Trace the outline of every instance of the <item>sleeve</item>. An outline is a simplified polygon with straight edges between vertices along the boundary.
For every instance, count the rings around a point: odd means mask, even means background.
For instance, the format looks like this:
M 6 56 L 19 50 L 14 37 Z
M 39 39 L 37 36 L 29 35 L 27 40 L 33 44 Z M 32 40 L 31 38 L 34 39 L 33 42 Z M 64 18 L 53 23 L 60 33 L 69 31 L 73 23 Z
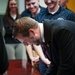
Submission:
M 2 74 L 7 70 L 9 65 L 8 60 L 6 49 L 3 36 L 2 33 L 3 35 L 2 30 L 2 23 L 0 19 L 0 74 Z
M 0 74 L 3 74 L 8 68 L 8 63 L 9 65 L 8 60 L 8 59 L 6 50 L 3 37 L 2 36 L 1 31 L 0 33 Z
M 55 38 L 55 42 L 59 51 L 59 60 L 60 62 L 57 73 L 56 75 L 71 75 L 73 70 L 73 48 L 74 50 L 73 45 L 74 45 L 73 42 L 73 34 L 68 30 L 64 28 L 62 28 L 56 33 Z

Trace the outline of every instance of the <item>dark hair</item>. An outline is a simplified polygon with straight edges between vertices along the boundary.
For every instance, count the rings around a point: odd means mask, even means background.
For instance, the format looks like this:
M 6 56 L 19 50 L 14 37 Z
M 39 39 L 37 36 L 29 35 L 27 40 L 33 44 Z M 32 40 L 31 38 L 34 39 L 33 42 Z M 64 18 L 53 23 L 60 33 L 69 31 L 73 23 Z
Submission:
M 7 17 L 10 27 L 12 26 L 12 20 L 10 18 L 10 11 L 9 4 L 11 0 L 8 0 L 6 11 L 5 16 Z M 21 17 L 20 16 L 18 10 L 18 6 L 16 10 L 17 18 Z M 16 1 L 17 0 L 15 0 L 15 1 Z

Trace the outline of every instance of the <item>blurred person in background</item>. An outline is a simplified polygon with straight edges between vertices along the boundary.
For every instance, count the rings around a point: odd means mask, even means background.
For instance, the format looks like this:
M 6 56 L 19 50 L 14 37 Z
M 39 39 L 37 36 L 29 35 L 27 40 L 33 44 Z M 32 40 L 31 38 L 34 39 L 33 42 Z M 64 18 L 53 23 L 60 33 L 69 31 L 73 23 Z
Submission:
M 26 17 L 30 17 L 34 19 L 35 19 L 35 15 L 37 15 L 37 14 L 42 12 L 45 8 L 41 6 L 40 6 L 39 2 L 40 4 L 40 0 L 25 0 L 26 8 L 23 12 L 22 11 L 21 17 L 28 16 Z
M 58 2 L 60 6 L 65 8 L 73 12 L 74 11 L 70 10 L 67 6 L 67 2 L 68 4 L 69 0 L 58 0 Z
M 23 44 L 17 40 L 16 41 L 13 37 L 13 31 L 14 21 L 19 18 L 20 18 L 20 14 L 19 16 L 17 1 L 15 0 L 8 0 L 8 2 L 6 12 L 4 16 L 3 17 L 3 22 L 5 30 L 5 36 L 4 36 L 6 47 L 7 52 L 8 56 L 8 59 L 26 59 L 27 60 L 26 52 L 24 44 Z
M 44 1 L 47 6 L 47 7 L 44 12 L 43 12 L 40 14 L 36 16 L 36 20 L 41 23 L 42 21 L 43 23 L 44 19 L 56 20 L 60 19 L 61 20 L 70 20 L 75 22 L 75 15 L 72 11 L 68 10 L 65 8 L 60 6 L 58 0 L 44 0 Z

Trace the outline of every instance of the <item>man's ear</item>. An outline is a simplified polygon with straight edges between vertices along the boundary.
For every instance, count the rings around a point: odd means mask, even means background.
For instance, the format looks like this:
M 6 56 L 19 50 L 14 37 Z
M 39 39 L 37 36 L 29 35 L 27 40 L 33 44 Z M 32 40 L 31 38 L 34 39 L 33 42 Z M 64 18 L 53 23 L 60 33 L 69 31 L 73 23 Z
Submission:
M 29 29 L 29 33 L 33 35 L 35 35 L 35 33 L 34 29 Z

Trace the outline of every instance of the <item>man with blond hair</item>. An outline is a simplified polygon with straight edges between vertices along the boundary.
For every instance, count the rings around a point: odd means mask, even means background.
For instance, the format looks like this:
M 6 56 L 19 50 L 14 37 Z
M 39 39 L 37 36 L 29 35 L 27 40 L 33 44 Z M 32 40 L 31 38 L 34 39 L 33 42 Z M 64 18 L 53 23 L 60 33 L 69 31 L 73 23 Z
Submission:
M 50 63 L 49 67 L 44 75 L 75 75 L 75 22 L 66 20 L 51 20 L 45 19 L 43 23 L 44 24 L 39 25 L 41 24 L 31 18 L 27 17 L 23 17 L 25 18 L 21 18 L 17 20 L 16 20 L 14 28 L 14 37 L 25 44 L 36 44 L 36 45 L 40 44 L 44 41 L 46 42 L 47 46 L 48 47 L 51 49 L 48 49 L 49 57 L 50 55 L 51 65 Z

